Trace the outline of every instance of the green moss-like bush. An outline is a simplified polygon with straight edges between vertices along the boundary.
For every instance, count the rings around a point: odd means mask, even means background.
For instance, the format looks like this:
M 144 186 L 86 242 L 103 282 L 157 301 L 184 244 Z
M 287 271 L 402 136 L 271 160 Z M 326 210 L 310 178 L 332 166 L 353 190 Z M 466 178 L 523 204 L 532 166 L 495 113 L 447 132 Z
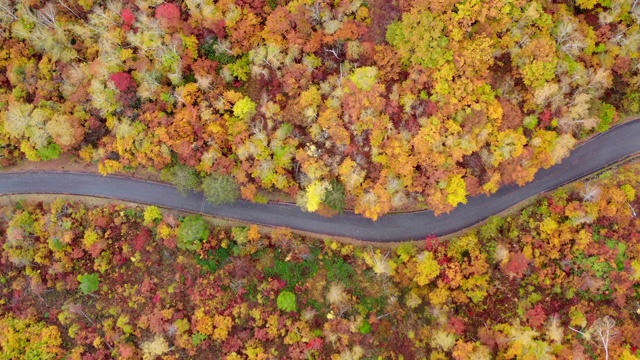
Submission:
M 182 221 L 178 229 L 178 240 L 177 244 L 178 248 L 193 251 L 197 251 L 202 247 L 202 242 L 208 238 L 209 234 L 209 226 L 205 220 L 199 215 L 189 215 Z

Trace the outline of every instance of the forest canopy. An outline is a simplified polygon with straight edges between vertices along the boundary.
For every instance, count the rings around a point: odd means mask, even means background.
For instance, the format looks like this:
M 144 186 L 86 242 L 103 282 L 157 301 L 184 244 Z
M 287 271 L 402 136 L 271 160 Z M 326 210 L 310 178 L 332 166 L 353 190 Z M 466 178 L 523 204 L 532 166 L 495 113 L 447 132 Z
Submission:
M 233 197 L 214 200 L 227 203 L 238 196 L 255 201 L 262 199 L 261 191 L 280 191 L 295 199 L 304 210 L 331 213 L 348 207 L 372 219 L 397 208 L 426 207 L 438 213 L 450 211 L 469 196 L 494 193 L 503 184 L 523 184 L 532 180 L 536 171 L 560 162 L 581 139 L 606 130 L 623 116 L 640 112 L 640 4 L 634 0 L 540 1 L 508 0 L 463 1 L 261 0 L 239 0 L 166 2 L 151 0 L 95 2 L 91 0 L 33 1 L 0 0 L 0 146 L 2 167 L 21 161 L 50 160 L 68 152 L 97 165 L 104 174 L 147 168 L 191 177 L 172 176 L 185 191 L 200 186 L 199 180 L 208 179 L 208 188 L 232 189 Z

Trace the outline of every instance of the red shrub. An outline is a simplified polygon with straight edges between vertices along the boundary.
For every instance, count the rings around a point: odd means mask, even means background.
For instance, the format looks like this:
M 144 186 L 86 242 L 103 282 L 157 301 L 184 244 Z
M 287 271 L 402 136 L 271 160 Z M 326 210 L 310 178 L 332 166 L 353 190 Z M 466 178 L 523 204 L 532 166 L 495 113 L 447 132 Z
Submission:
M 133 240 L 133 246 L 136 251 L 142 251 L 147 242 L 149 242 L 152 238 L 151 234 L 149 230 L 145 228 L 143 228 L 135 237 Z
M 550 109 L 545 109 L 540 115 L 540 124 L 542 127 L 546 127 L 550 125 L 551 123 L 552 113 Z
M 511 256 L 507 264 L 503 267 L 503 271 L 508 275 L 512 277 L 522 278 L 527 269 L 529 265 L 529 260 L 521 253 L 516 253 Z
M 547 317 L 541 305 L 539 304 L 533 308 L 527 311 L 526 316 L 529 326 L 534 328 L 538 328 L 545 323 Z
M 156 9 L 155 15 L 156 19 L 163 19 L 172 21 L 180 18 L 180 9 L 175 4 L 171 3 L 166 3 L 159 5 Z
M 131 75 L 125 72 L 115 73 L 110 75 L 110 78 L 114 83 L 117 89 L 121 92 L 126 92 L 130 90 L 134 90 L 136 87 L 135 81 Z
M 124 8 L 121 13 L 121 16 L 123 20 L 123 24 L 128 27 L 129 27 L 133 24 L 135 20 L 135 16 L 133 12 L 128 8 Z
M 465 324 L 463 320 L 459 317 L 454 316 L 450 318 L 448 325 L 448 329 L 450 332 L 454 332 L 456 335 L 460 336 L 464 335 L 465 329 Z

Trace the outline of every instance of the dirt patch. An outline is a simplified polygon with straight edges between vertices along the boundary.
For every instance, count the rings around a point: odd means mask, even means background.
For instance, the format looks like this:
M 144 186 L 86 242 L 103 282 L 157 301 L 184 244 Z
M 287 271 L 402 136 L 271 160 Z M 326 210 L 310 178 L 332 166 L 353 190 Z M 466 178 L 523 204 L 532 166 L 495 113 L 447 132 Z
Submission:
M 58 171 L 81 172 L 87 172 L 98 173 L 98 169 L 97 165 L 83 162 L 76 157 L 70 154 L 62 154 L 58 159 L 54 160 L 35 162 L 25 160 L 21 161 L 14 165 L 2 169 L 3 171 L 8 172 L 42 171 Z
M 53 171 L 76 172 L 82 172 L 99 174 L 99 172 L 97 164 L 89 163 L 83 161 L 73 154 L 62 154 L 58 159 L 46 161 L 34 162 L 25 160 L 21 161 L 14 165 L 8 167 L 2 168 L 2 172 L 17 172 L 40 171 Z M 160 179 L 160 174 L 154 170 L 148 169 L 137 169 L 136 171 L 117 173 L 116 175 L 133 177 L 142 179 L 162 182 Z

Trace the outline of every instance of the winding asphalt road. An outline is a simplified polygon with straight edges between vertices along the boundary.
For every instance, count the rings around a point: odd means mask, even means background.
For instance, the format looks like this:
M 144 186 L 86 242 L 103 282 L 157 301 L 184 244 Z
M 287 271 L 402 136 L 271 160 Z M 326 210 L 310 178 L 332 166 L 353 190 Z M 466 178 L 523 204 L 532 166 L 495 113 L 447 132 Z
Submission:
M 465 229 L 526 199 L 542 192 L 548 191 L 594 172 L 640 151 L 640 119 L 623 124 L 595 137 L 577 148 L 561 163 L 549 169 L 539 171 L 533 182 L 521 187 L 507 186 L 490 196 L 480 196 L 469 198 L 467 204 L 458 206 L 454 211 L 437 217 L 430 211 L 385 215 L 375 222 L 350 212 L 331 218 L 325 218 L 313 213 L 303 212 L 298 206 L 285 204 L 258 204 L 239 200 L 232 205 L 215 206 L 205 201 L 201 193 L 192 193 L 182 197 L 173 186 L 131 178 L 83 173 L 57 172 L 10 172 L 0 173 L 0 195 L 13 194 L 42 193 L 84 195 L 115 199 L 207 214 L 219 217 L 272 226 L 282 226 L 310 232 L 377 242 L 392 242 L 421 239 L 429 235 L 443 236 Z

